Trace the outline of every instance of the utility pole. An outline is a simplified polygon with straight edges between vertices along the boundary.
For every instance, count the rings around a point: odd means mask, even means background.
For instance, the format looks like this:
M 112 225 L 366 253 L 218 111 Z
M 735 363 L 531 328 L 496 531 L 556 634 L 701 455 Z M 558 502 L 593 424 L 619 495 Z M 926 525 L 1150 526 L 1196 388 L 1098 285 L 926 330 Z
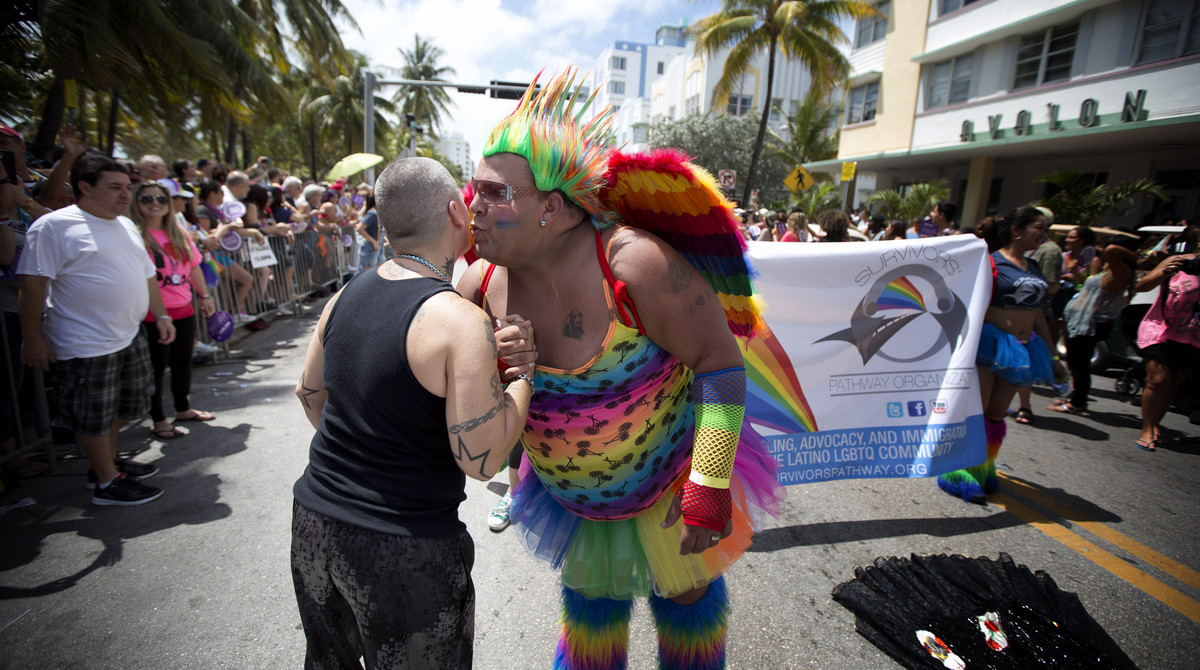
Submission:
M 376 85 L 376 76 L 367 69 L 364 73 L 364 142 L 363 149 L 364 153 L 375 153 L 374 112 L 374 92 Z M 367 168 L 365 176 L 367 183 L 373 186 L 375 182 L 375 167 Z

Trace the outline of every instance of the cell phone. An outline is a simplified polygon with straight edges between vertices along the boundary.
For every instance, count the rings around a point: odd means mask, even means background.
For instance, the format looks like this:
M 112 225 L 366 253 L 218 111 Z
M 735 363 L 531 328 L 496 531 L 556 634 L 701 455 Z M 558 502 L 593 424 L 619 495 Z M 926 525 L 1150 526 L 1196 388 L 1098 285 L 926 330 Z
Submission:
M 0 183 L 13 184 L 18 184 L 15 163 L 15 156 L 13 152 L 5 150 L 0 150 L 0 161 L 3 165 L 6 174 L 5 179 L 0 180 Z

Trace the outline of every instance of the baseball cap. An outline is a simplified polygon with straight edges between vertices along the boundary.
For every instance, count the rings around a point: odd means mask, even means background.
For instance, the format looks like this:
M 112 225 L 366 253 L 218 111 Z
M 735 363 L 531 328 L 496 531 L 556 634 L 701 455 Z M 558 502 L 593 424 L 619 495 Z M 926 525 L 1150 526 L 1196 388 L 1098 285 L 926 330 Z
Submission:
M 1045 219 L 1047 226 L 1053 225 L 1055 218 L 1053 213 L 1050 209 L 1045 207 L 1040 206 L 1035 208 L 1042 213 Z
M 14 137 L 19 140 L 24 141 L 19 133 L 9 126 L 4 124 L 0 124 L 0 134 L 8 135 Z
M 190 198 L 195 197 L 193 193 L 187 190 L 182 189 L 179 184 L 175 179 L 167 178 L 157 180 L 157 183 L 165 187 L 171 197 L 179 197 Z

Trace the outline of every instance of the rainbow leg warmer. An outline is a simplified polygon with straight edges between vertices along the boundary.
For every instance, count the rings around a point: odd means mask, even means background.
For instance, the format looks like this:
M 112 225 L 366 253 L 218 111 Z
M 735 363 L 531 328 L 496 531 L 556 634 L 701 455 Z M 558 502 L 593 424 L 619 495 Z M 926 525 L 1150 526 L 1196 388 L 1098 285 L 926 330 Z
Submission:
M 966 502 L 985 502 L 987 493 L 998 490 L 998 480 L 996 474 L 995 462 L 1001 445 L 1006 435 L 1006 425 L 1003 419 L 999 421 L 993 421 L 984 417 L 987 446 L 987 459 L 984 464 L 940 475 L 937 481 L 939 487 L 949 494 L 960 497 Z
M 614 600 L 603 598 L 589 599 L 573 590 L 563 587 L 562 602 L 563 611 L 561 621 L 562 628 L 553 665 L 553 670 L 624 670 L 627 666 L 627 652 L 629 633 L 629 623 L 633 605 L 633 600 Z
M 656 624 L 659 644 L 659 670 L 716 670 L 725 668 L 725 653 L 729 608 L 727 591 L 723 577 L 709 583 L 706 595 L 692 605 L 681 605 L 656 595 L 650 596 L 650 604 Z

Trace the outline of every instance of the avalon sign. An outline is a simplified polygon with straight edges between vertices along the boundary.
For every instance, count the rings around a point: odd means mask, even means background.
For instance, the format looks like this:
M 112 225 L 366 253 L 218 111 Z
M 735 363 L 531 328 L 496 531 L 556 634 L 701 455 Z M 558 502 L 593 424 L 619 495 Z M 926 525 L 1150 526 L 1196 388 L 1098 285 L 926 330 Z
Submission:
M 1143 112 L 1147 91 L 1142 89 L 1135 93 L 1127 92 L 1120 116 L 1120 122 L 1125 123 L 1143 120 Z M 1095 98 L 1087 98 L 1081 104 L 1077 121 L 1079 129 L 1094 127 L 1100 124 L 1099 103 Z M 1017 115 L 1015 123 L 1010 130 L 1016 136 L 1028 136 L 1034 133 L 1031 111 L 1021 110 Z M 1003 138 L 1006 130 L 1002 127 L 1003 114 L 988 115 L 988 138 L 994 140 Z M 1047 105 L 1049 122 L 1044 128 L 1051 132 L 1061 131 L 1065 129 L 1063 123 L 1059 121 L 1060 105 L 1051 103 Z M 971 142 L 976 140 L 974 121 L 968 119 L 962 122 L 960 137 L 961 142 Z

